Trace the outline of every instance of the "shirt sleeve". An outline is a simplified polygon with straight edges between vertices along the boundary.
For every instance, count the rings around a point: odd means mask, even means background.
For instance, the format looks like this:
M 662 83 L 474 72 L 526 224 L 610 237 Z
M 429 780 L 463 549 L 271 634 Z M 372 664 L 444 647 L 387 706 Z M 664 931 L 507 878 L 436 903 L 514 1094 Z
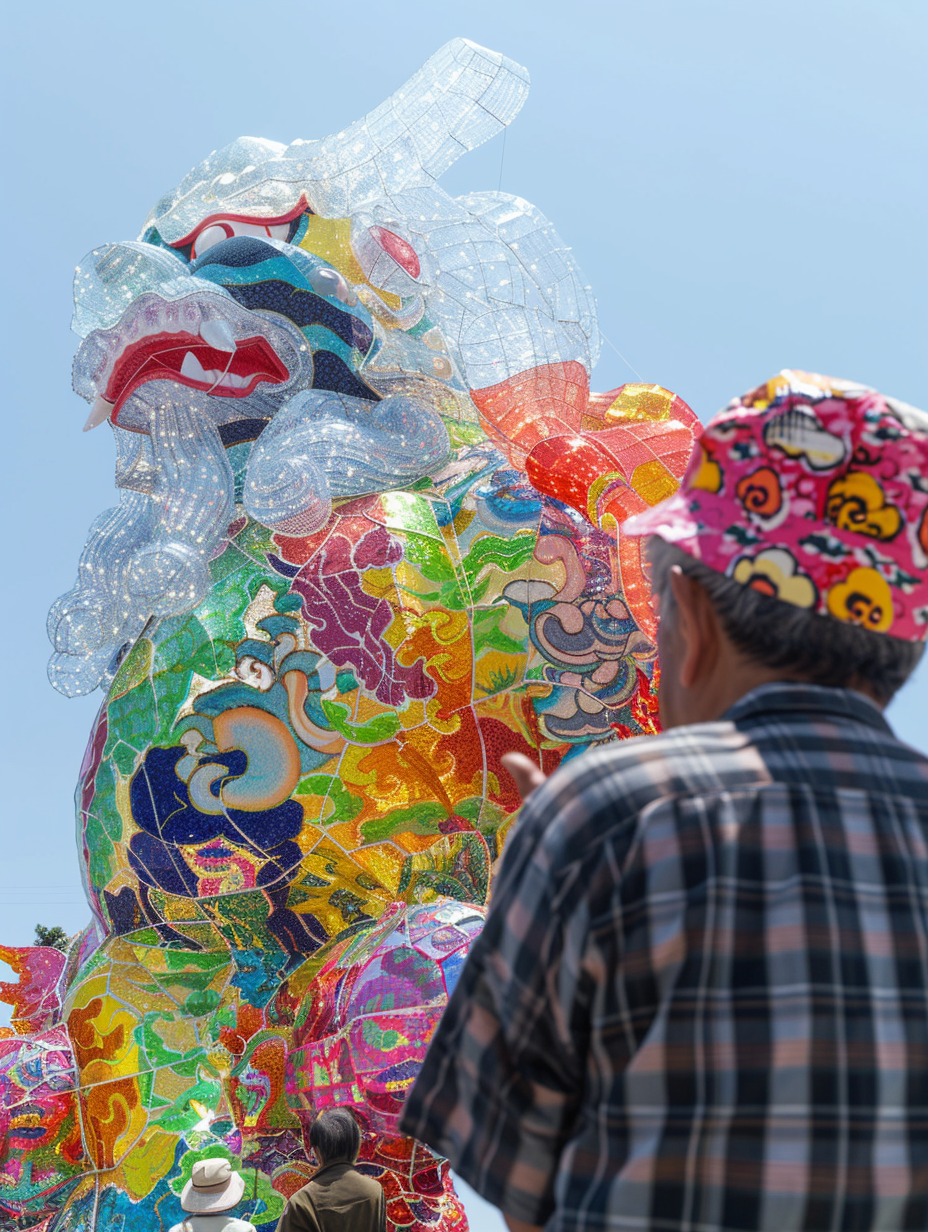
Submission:
M 543 1224 L 554 1209 L 553 1189 L 559 1158 L 574 1124 L 581 1094 L 586 1050 L 588 997 L 580 960 L 586 933 L 582 895 L 575 894 L 577 880 L 546 823 L 556 816 L 565 794 L 549 783 L 539 788 L 528 801 L 504 855 L 485 926 L 472 949 L 405 1106 L 400 1128 L 448 1158 L 454 1170 L 476 1191 L 507 1214 L 533 1224 Z

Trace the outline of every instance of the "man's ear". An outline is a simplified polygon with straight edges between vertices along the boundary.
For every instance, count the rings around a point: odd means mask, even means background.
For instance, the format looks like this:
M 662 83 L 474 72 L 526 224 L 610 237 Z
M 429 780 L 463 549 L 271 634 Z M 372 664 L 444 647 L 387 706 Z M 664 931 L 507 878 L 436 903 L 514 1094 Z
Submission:
M 717 626 L 708 596 L 700 584 L 685 575 L 679 565 L 674 565 L 670 572 L 670 582 L 676 608 L 674 616 L 676 633 L 680 644 L 679 682 L 685 689 L 693 688 L 705 674 L 713 669 L 718 652 Z

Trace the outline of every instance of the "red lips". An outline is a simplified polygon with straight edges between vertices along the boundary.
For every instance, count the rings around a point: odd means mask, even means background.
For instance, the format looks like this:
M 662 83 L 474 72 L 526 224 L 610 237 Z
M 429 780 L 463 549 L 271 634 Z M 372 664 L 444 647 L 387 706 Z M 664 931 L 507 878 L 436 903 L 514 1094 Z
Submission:
M 162 332 L 144 338 L 128 347 L 117 360 L 103 396 L 115 405 L 111 417 L 114 423 L 118 422 L 119 411 L 132 392 L 150 380 L 167 379 L 188 387 L 206 391 L 215 396 L 236 398 L 249 396 L 261 381 L 278 384 L 288 380 L 289 372 L 265 338 L 258 336 L 238 341 L 233 352 L 221 351 L 209 345 L 200 336 L 185 332 L 171 334 Z

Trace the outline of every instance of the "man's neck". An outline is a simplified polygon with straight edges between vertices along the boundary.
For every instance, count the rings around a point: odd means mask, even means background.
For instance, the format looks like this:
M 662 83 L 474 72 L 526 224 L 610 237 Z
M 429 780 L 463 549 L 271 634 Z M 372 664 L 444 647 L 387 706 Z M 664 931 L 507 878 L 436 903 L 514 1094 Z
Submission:
M 745 661 L 738 656 L 727 663 L 724 670 L 719 670 L 688 696 L 679 718 L 664 724 L 666 728 L 718 720 L 741 699 L 761 686 L 775 683 L 812 685 L 818 683 L 796 672 L 771 669 Z M 856 680 L 842 686 L 862 694 L 882 711 L 886 705 L 865 686 Z

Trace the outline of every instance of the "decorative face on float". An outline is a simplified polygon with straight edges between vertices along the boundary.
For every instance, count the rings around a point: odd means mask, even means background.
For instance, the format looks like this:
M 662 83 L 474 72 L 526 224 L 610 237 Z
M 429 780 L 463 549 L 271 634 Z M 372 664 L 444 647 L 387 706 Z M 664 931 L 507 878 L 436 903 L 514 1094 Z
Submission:
M 302 1136 L 315 1111 L 335 1103 L 353 1106 L 366 1129 L 361 1165 L 384 1184 L 394 1225 L 449 1228 L 464 1220 L 443 1161 L 396 1134 L 397 1113 L 483 914 L 491 868 L 520 801 L 499 757 L 510 749 L 531 753 L 548 770 L 592 742 L 655 730 L 653 631 L 637 544 L 615 545 L 614 518 L 660 499 L 683 472 L 695 422 L 684 403 L 654 385 L 589 395 L 589 374 L 598 346 L 594 302 L 568 249 L 534 206 L 503 193 L 448 197 L 435 180 L 453 161 L 509 124 L 527 96 L 527 73 L 501 56 L 455 39 L 385 104 L 335 137 L 287 146 L 246 137 L 213 154 L 154 207 L 139 240 L 98 248 L 77 269 L 75 389 L 91 404 L 87 427 L 109 421 L 116 441 L 120 503 L 93 524 L 74 586 L 50 611 L 51 682 L 65 694 L 106 691 L 78 784 L 78 816 L 93 922 L 70 960 L 63 1011 L 79 1068 L 84 1166 L 53 1228 L 111 1227 L 119 1217 L 179 1219 L 177 1197 L 195 1159 L 220 1152 L 255 1173 L 252 1222 L 268 1225 L 311 1171 Z
M 62 1026 L 32 1037 L 24 1044 L 18 1039 L 0 1040 L 0 1195 L 5 1203 L 31 1214 L 43 1212 L 64 1182 L 80 1174 L 83 1154 L 76 1112 L 74 1061 L 66 1031 Z

